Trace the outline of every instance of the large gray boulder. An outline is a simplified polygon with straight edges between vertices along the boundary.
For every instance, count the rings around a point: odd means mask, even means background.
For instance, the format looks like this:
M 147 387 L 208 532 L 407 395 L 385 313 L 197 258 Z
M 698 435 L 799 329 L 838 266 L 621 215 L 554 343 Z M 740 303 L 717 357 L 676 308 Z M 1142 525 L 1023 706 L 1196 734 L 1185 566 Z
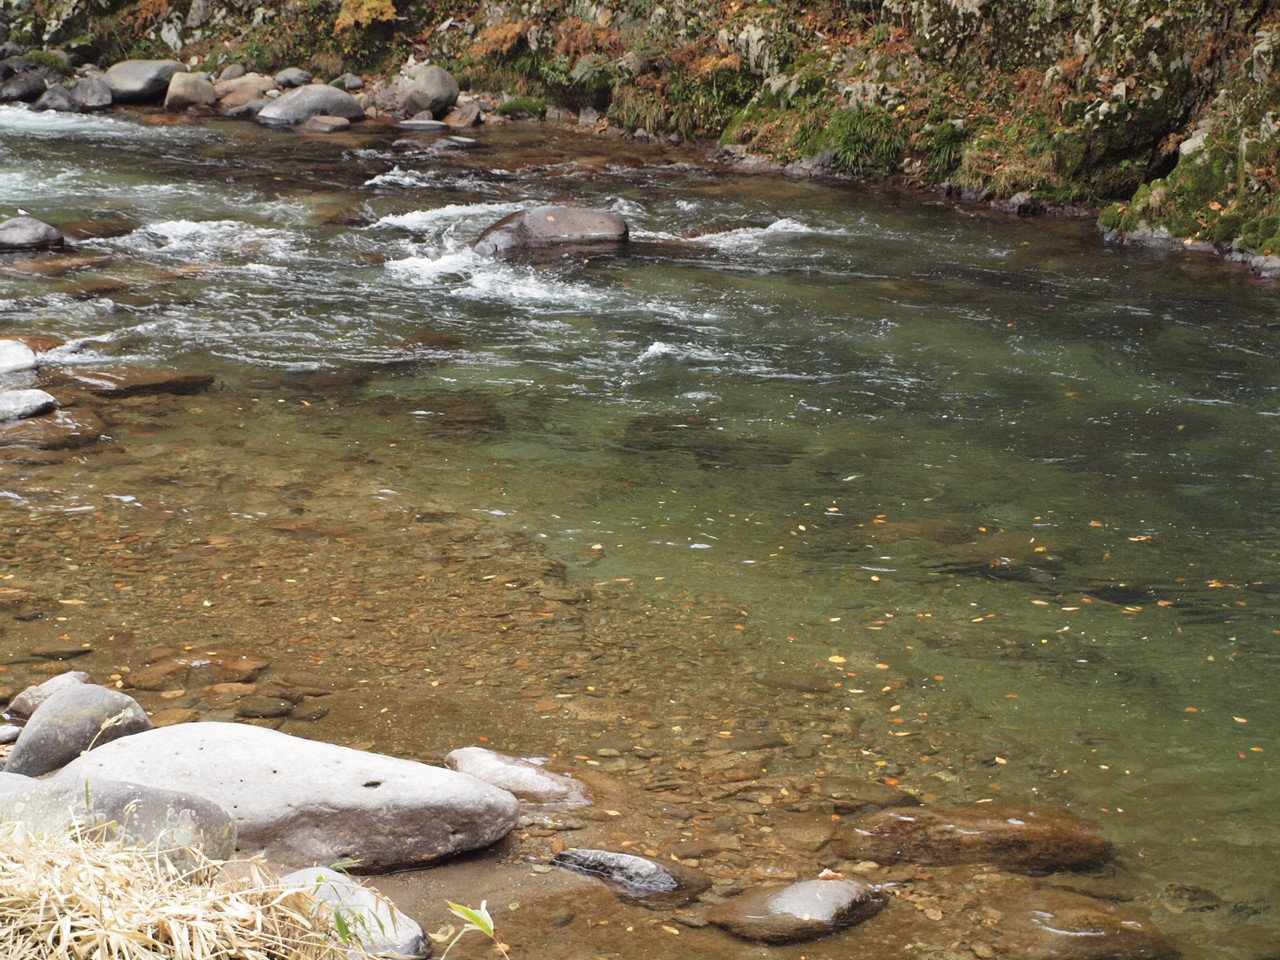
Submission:
M 79 106 L 80 110 L 88 112 L 105 109 L 111 106 L 113 102 L 113 97 L 111 89 L 105 81 L 98 77 L 86 77 L 77 80 L 68 87 L 68 92 Z
M 335 927 L 334 914 L 341 914 L 350 938 L 344 945 L 351 960 L 361 960 L 370 955 L 409 959 L 431 956 L 431 946 L 419 924 L 401 912 L 392 902 L 349 877 L 330 868 L 314 867 L 295 871 L 280 878 L 281 885 L 304 890 L 312 895 L 323 909 L 321 917 Z
M 216 102 L 218 98 L 214 85 L 205 74 L 180 72 L 174 74 L 170 79 L 163 106 L 168 110 L 181 111 L 193 106 L 210 106 Z
M 262 99 L 268 91 L 280 89 L 273 79 L 256 73 L 251 73 L 220 81 L 215 84 L 215 91 L 218 96 L 218 108 L 225 112 Z
M 501 257 L 517 256 L 556 246 L 608 246 L 627 242 L 629 229 L 625 219 L 611 212 L 597 209 L 550 205 L 537 207 L 512 214 L 489 227 L 479 237 L 472 248 L 482 256 Z
M 19 216 L 0 223 L 0 252 L 21 250 L 42 249 L 62 246 L 64 241 L 61 233 L 49 224 L 28 216 Z
M 443 759 L 447 767 L 477 778 L 515 795 L 522 803 L 523 809 L 561 809 L 589 805 L 591 801 L 590 793 L 582 783 L 574 778 L 549 771 L 536 764 L 483 748 L 471 747 L 453 750 Z
M 178 61 L 168 60 L 126 60 L 111 66 L 104 74 L 103 79 L 110 89 L 115 101 L 125 103 L 158 101 L 166 94 L 172 76 L 176 73 L 186 71 L 186 67 Z
M 37 708 L 28 721 L 5 766 L 5 771 L 28 776 L 39 776 L 61 768 L 84 753 L 117 739 L 152 729 L 150 719 L 138 703 L 123 693 L 93 684 L 79 684 L 66 687 L 52 694 Z
M 288 125 L 301 123 L 312 117 L 321 115 L 341 117 L 351 120 L 364 119 L 364 110 L 353 96 L 345 91 L 323 84 L 310 84 L 289 90 L 257 113 L 257 119 L 264 124 Z
M 363 873 L 424 865 L 451 855 L 492 844 L 515 827 L 519 805 L 514 796 L 463 774 L 414 762 L 303 739 L 255 726 L 206 722 L 166 727 L 123 738 L 82 756 L 55 775 L 57 780 L 79 782 L 86 777 L 109 777 L 194 793 L 227 808 L 236 817 L 242 854 L 264 853 L 273 863 L 288 867 L 323 865 L 354 860 Z
M 31 110 L 38 112 L 46 111 L 61 112 L 79 112 L 79 105 L 64 86 L 56 85 L 48 88 L 31 106 Z
M 212 802 L 190 794 L 152 786 L 95 777 L 82 782 L 38 780 L 0 784 L 0 814 L 5 820 L 21 820 L 33 833 L 52 833 L 72 828 L 105 839 L 146 847 L 165 854 L 171 861 L 187 868 L 200 865 L 187 851 L 198 850 L 203 857 L 220 861 L 232 858 L 236 840 L 235 820 L 229 812 Z
M 0 84 L 0 102 L 34 102 L 46 91 L 47 81 L 37 73 L 23 73 L 15 74 L 4 79 Z
M 401 110 L 407 117 L 427 111 L 437 119 L 447 113 L 456 103 L 459 93 L 459 86 L 455 78 L 447 71 L 436 65 L 421 65 L 412 69 L 400 83 L 404 98 Z
M 55 409 L 59 406 L 57 399 L 43 390 L 35 389 L 24 389 L 20 390 L 0 390 L 0 422 L 23 419 L 45 413 Z

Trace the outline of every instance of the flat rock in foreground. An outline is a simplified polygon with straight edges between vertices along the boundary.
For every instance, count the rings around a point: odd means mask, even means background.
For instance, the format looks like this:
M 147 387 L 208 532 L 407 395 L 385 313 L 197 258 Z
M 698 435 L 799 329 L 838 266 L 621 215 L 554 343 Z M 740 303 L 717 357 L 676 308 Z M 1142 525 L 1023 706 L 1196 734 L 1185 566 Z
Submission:
M 622 217 L 609 211 L 566 206 L 540 206 L 513 214 L 499 221 L 484 231 L 473 246 L 474 251 L 484 256 L 499 257 L 516 256 L 545 248 L 565 245 L 578 246 L 617 245 L 629 240 L 629 227 Z
M 201 796 L 223 806 L 236 818 L 240 853 L 263 853 L 275 864 L 286 867 L 327 865 L 340 861 L 357 861 L 360 872 L 377 872 L 422 865 L 495 842 L 515 827 L 519 805 L 512 795 L 466 775 L 410 761 L 312 741 L 253 726 L 212 722 L 165 727 L 117 740 L 75 760 L 56 775 L 56 780 L 98 777 L 145 783 Z

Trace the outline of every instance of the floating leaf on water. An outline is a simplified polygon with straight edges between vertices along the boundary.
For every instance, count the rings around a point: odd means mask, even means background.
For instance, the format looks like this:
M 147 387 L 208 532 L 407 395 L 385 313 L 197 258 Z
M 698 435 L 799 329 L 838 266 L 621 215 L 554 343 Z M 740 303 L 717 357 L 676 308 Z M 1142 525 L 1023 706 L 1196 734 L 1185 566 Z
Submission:
M 829 662 L 837 664 L 842 664 L 848 662 L 846 658 L 838 655 L 834 655 L 828 658 Z

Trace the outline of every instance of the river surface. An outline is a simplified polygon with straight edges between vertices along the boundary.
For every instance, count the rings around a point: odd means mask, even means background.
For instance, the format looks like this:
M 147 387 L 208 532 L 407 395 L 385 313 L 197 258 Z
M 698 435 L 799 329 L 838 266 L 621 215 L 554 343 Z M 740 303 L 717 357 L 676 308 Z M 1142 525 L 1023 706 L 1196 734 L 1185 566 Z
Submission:
M 1263 958 L 1280 952 L 1280 787 L 1274 765 L 1280 721 L 1280 516 L 1273 477 L 1280 440 L 1280 290 L 1212 259 L 1105 246 L 1087 223 L 1016 219 L 924 194 L 734 175 L 680 152 L 519 123 L 478 131 L 469 145 L 381 126 L 321 139 L 226 122 L 160 123 L 145 114 L 75 117 L 0 108 L 0 217 L 21 209 L 69 231 L 74 248 L 48 270 L 29 257 L 0 262 L 0 332 L 68 340 L 46 363 L 69 371 L 121 366 L 209 371 L 216 391 L 123 410 L 109 438 L 72 456 L 5 462 L 0 495 L 9 578 L 37 592 L 59 616 L 9 622 L 0 642 L 16 658 L 35 640 L 92 643 L 91 670 L 121 669 L 145 646 L 215 642 L 344 671 L 383 692 L 309 734 L 427 758 L 480 739 L 499 749 L 579 759 L 629 776 L 628 750 L 653 763 L 729 742 L 736 731 L 773 731 L 788 744 L 770 761 L 789 773 L 865 775 L 943 802 L 1043 797 L 1099 821 L 1118 845 L 1117 890 L 1176 938 L 1188 957 Z M 510 264 L 480 260 L 469 248 L 483 226 L 535 202 L 571 202 L 616 210 L 633 228 L 628 252 Z M 504 653 L 489 643 L 514 622 L 503 604 L 519 594 L 522 630 L 590 606 L 594 619 Z M 418 603 L 414 585 L 448 579 L 440 543 L 484 573 Z M 461 691 L 450 706 L 422 704 L 442 676 Z M 473 604 L 468 628 L 449 622 L 449 601 Z M 555 710 L 609 689 L 597 710 Z

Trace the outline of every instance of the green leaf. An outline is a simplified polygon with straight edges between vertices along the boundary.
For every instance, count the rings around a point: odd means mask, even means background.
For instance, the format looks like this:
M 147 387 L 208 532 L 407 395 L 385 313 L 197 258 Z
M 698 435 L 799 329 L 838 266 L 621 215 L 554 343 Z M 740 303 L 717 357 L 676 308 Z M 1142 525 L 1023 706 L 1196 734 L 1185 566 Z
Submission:
M 492 918 L 486 909 L 487 901 L 483 901 L 478 910 L 445 900 L 451 912 L 463 920 L 470 926 L 491 938 L 494 936 L 494 927 Z

